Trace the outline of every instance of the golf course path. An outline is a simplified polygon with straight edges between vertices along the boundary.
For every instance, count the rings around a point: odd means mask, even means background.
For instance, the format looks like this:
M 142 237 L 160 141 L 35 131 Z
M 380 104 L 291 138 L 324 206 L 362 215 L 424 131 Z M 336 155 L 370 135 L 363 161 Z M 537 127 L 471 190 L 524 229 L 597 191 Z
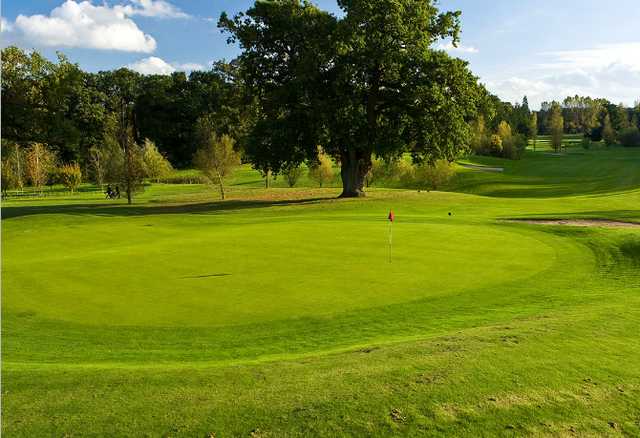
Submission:
M 462 163 L 458 163 L 461 167 L 484 172 L 503 172 L 505 168 L 501 167 L 493 167 L 481 165 Z

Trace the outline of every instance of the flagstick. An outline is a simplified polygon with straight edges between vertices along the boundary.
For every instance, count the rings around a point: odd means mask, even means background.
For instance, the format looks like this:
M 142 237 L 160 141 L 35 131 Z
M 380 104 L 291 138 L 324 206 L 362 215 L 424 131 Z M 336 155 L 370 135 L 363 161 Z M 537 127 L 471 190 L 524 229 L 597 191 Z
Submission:
M 390 225 L 389 226 L 389 263 L 393 262 L 392 261 L 392 242 L 393 232 L 392 234 L 393 221 L 389 221 Z

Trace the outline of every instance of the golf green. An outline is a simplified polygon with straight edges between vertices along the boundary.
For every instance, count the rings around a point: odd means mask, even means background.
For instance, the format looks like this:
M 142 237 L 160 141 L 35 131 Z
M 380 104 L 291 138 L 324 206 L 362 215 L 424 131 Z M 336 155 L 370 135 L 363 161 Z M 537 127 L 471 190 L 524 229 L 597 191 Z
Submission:
M 75 435 L 193 436 L 418 435 L 538 435 L 640 433 L 640 345 L 636 339 L 640 328 L 640 228 L 576 227 L 509 222 L 513 218 L 603 219 L 640 223 L 640 151 L 621 149 L 572 152 L 561 158 L 531 152 L 520 162 L 476 158 L 473 163 L 504 166 L 501 174 L 462 169 L 446 193 L 371 187 L 366 199 L 336 200 L 337 188 L 262 189 L 256 173 L 244 168 L 231 188 L 229 201 L 220 202 L 210 187 L 156 184 L 147 187 L 132 206 L 104 199 L 88 186 L 81 193 L 18 198 L 3 202 L 2 241 L 2 312 L 3 432 L 8 436 Z M 396 212 L 390 260 L 388 210 Z

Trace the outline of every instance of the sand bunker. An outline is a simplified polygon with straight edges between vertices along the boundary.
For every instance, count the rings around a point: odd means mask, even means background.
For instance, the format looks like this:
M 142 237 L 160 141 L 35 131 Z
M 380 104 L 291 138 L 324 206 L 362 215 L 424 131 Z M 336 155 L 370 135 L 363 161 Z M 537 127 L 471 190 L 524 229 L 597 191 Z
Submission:
M 558 225 L 582 227 L 593 227 L 616 228 L 640 228 L 640 223 L 608 220 L 592 219 L 510 219 L 509 222 L 516 222 L 540 225 Z

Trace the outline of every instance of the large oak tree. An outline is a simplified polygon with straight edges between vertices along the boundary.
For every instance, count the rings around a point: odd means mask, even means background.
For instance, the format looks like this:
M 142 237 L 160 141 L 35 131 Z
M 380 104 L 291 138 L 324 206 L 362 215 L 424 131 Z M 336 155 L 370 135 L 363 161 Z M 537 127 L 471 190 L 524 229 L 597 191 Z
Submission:
M 487 93 L 469 71 L 465 62 L 432 47 L 438 39 L 451 38 L 456 44 L 460 32 L 459 12 L 440 12 L 433 0 L 339 0 L 344 15 L 336 17 L 305 1 L 293 0 L 257 1 L 251 9 L 232 18 L 223 13 L 218 25 L 229 34 L 229 42 L 241 44 L 242 53 L 239 59 L 244 82 L 259 104 L 260 113 L 245 145 L 245 153 L 257 168 L 270 170 L 275 173 L 315 157 L 318 144 L 340 163 L 344 197 L 363 196 L 365 176 L 371 168 L 372 154 L 390 158 L 409 151 L 417 161 L 453 160 L 468 142 L 469 132 L 468 122 L 475 116 L 478 106 Z

